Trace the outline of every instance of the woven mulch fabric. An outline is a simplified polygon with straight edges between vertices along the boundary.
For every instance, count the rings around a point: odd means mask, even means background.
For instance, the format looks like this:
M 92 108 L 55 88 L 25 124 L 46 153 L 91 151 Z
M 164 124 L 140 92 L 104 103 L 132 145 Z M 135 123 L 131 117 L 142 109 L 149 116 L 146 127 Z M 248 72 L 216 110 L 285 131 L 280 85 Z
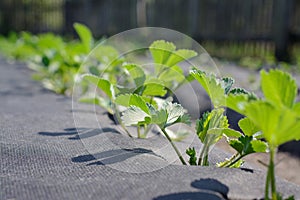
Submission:
M 1 58 L 0 63 L 0 126 L 1 155 L 0 166 L 0 199 L 99 199 L 256 199 L 263 198 L 264 192 L 265 173 L 255 169 L 235 169 L 208 167 L 200 167 L 184 166 L 177 162 L 164 161 L 155 151 L 160 147 L 156 141 L 165 141 L 158 136 L 145 140 L 131 139 L 115 131 L 113 122 L 102 111 L 98 117 L 102 125 L 102 130 L 95 127 L 84 127 L 74 123 L 71 98 L 54 94 L 42 88 L 39 83 L 30 80 L 31 73 L 24 64 L 9 64 Z M 294 194 L 296 199 L 300 199 L 300 187 L 291 183 L 278 179 L 277 182 L 278 190 L 286 196 Z M 229 154 L 215 148 L 211 154 L 211 159 L 217 161 Z M 80 110 L 74 110 L 89 124 L 91 113 Z

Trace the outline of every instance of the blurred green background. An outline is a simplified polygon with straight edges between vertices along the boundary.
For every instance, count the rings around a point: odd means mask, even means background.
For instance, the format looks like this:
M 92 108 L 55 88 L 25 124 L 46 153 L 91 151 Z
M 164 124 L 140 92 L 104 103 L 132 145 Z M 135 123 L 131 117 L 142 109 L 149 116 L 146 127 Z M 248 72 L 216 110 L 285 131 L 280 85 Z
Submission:
M 240 65 L 255 68 L 260 68 L 265 65 L 272 66 L 280 64 L 286 66 L 294 65 L 294 68 L 299 69 L 300 61 L 300 47 L 299 43 L 300 35 L 300 0 L 294 0 L 179 0 L 65 0 L 0 0 L 0 34 L 7 36 L 12 32 L 18 32 L 27 31 L 35 34 L 39 33 L 50 32 L 70 37 L 75 35 L 72 23 L 77 22 L 85 24 L 89 27 L 96 38 L 113 35 L 122 31 L 138 27 L 150 26 L 170 28 L 186 34 L 198 41 L 213 56 L 223 59 L 237 61 Z

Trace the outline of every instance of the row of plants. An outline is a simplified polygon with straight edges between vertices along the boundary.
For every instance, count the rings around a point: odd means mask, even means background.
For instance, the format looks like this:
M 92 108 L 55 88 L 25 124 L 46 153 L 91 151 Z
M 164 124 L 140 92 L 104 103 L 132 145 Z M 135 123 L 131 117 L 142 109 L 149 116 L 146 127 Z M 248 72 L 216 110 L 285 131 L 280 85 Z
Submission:
M 146 138 L 152 127 L 158 128 L 160 132 L 171 144 L 183 165 L 197 165 L 201 166 L 216 165 L 220 167 L 242 167 L 244 157 L 250 154 L 258 152 L 268 152 L 270 157 L 266 179 L 265 192 L 265 199 L 269 199 L 269 193 L 272 199 L 282 199 L 276 188 L 274 165 L 274 159 L 278 146 L 288 141 L 300 139 L 300 103 L 296 99 L 298 89 L 296 82 L 291 75 L 280 70 L 261 71 L 261 87 L 264 97 L 259 98 L 253 93 L 249 92 L 242 88 L 234 87 L 234 80 L 229 77 L 218 77 L 214 74 L 205 72 L 197 68 L 197 66 L 192 66 L 186 75 L 178 64 L 198 55 L 195 51 L 186 49 L 177 49 L 174 43 L 162 40 L 154 41 L 148 48 L 152 58 L 153 70 L 149 70 L 144 66 L 128 61 L 120 55 L 114 47 L 105 45 L 99 46 L 95 52 L 93 62 L 87 62 L 88 72 L 80 71 L 80 67 L 86 57 L 96 44 L 89 29 L 82 24 L 75 24 L 75 29 L 80 37 L 80 41 L 66 43 L 60 37 L 49 34 L 34 36 L 24 32 L 19 39 L 13 37 L 9 40 L 17 42 L 8 55 L 28 61 L 30 68 L 36 71 L 34 78 L 41 81 L 45 87 L 58 93 L 70 94 L 74 83 L 79 83 L 83 89 L 81 102 L 96 104 L 106 110 L 109 115 L 113 115 L 124 131 L 130 137 Z M 180 86 L 192 81 L 197 81 L 203 88 L 210 98 L 213 106 L 212 110 L 204 113 L 195 123 L 195 131 L 191 134 L 196 134 L 202 144 L 200 150 L 193 147 L 186 149 L 188 160 L 181 154 L 174 141 L 181 139 L 181 135 L 172 131 L 171 127 L 177 124 L 184 124 L 191 125 L 191 119 L 186 109 L 180 104 L 173 101 L 173 94 Z M 224 137 L 230 146 L 237 152 L 222 163 L 209 163 L 209 152 L 218 141 Z M 225 113 L 227 107 L 245 116 L 238 123 L 241 131 L 231 129 Z M 90 83 L 100 90 L 97 94 L 88 94 L 92 91 Z M 137 127 L 135 135 L 129 127 Z M 8 47 L 11 42 L 6 42 Z

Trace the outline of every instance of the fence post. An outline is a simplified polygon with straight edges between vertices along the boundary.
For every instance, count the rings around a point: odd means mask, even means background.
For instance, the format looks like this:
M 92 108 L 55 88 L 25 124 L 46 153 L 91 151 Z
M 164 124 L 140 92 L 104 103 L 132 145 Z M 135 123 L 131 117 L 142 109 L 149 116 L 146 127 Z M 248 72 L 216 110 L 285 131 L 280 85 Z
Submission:
M 290 56 L 288 51 L 289 41 L 289 25 L 290 13 L 292 6 L 292 4 L 293 0 L 273 0 L 273 16 L 272 29 L 273 41 L 275 44 L 275 55 L 278 61 L 288 61 L 290 60 Z

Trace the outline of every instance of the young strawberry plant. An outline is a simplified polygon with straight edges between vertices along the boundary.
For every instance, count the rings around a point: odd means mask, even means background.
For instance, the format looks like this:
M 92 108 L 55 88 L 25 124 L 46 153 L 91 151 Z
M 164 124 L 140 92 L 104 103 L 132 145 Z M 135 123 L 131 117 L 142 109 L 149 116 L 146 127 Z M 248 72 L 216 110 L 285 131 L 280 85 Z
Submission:
M 251 123 L 261 131 L 261 136 L 267 141 L 269 148 L 269 153 L 270 157 L 266 181 L 265 192 L 265 199 L 269 199 L 269 191 L 271 188 L 271 199 L 281 199 L 280 194 L 277 193 L 276 188 L 274 165 L 274 159 L 278 146 L 286 142 L 293 140 L 300 140 L 300 134 L 299 130 L 300 126 L 300 102 L 295 102 L 297 94 L 297 87 L 296 82 L 289 74 L 279 70 L 269 70 L 271 72 L 261 71 L 261 87 L 265 98 L 254 100 L 250 97 L 244 94 L 229 94 L 227 98 L 227 106 L 236 111 L 246 116 L 250 123 Z
M 218 79 L 215 75 L 211 74 L 207 74 L 199 69 L 193 68 L 190 73 L 192 77 L 200 83 L 209 96 L 214 107 L 214 109 L 210 112 L 205 112 L 200 119 L 196 121 L 196 133 L 198 137 L 203 145 L 200 152 L 198 162 L 194 162 L 194 160 L 197 160 L 195 149 L 187 149 L 186 153 L 190 156 L 190 164 L 194 165 L 196 164 L 200 165 L 205 166 L 209 165 L 208 158 L 208 154 L 211 149 L 223 136 L 236 138 L 242 135 L 238 132 L 228 128 L 229 126 L 227 118 L 224 113 L 225 111 L 223 107 L 225 106 L 225 94 L 228 93 L 233 83 L 233 79 L 229 78 Z

